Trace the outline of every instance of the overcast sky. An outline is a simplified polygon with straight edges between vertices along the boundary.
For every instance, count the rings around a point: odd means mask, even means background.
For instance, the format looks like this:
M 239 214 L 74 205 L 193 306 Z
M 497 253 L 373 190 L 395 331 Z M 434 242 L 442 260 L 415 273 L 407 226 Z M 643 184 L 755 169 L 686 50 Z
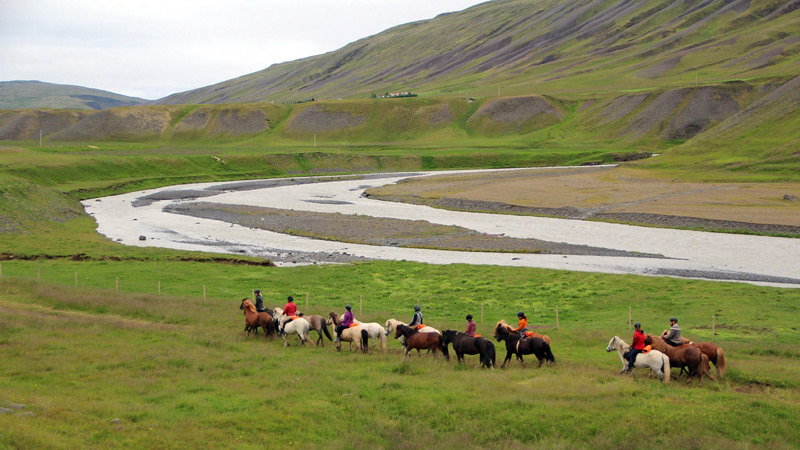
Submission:
M 337 49 L 351 42 L 403 23 L 431 18 L 441 13 L 461 10 L 486 0 L 146 0 L 128 1 L 106 0 L 0 0 L 0 81 L 33 80 L 97 88 L 131 96 L 155 99 L 174 93 L 204 86 L 263 69 L 272 64 L 319 54 Z

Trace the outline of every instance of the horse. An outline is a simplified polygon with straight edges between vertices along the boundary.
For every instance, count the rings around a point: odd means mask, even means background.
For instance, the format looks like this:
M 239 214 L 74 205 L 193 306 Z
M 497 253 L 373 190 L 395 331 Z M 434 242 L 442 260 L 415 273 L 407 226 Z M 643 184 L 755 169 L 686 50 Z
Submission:
M 500 320 L 495 328 L 494 336 L 497 341 L 505 341 L 507 353 L 506 357 L 501 367 L 503 369 L 514 354 L 523 367 L 525 366 L 523 355 L 529 354 L 533 354 L 538 358 L 540 368 L 545 360 L 551 363 L 555 364 L 555 359 L 550 349 L 550 345 L 541 338 L 535 337 L 523 339 L 516 333 L 509 330 L 504 322 Z
M 447 347 L 443 345 L 442 336 L 436 333 L 421 332 L 414 327 L 409 327 L 405 325 L 397 325 L 395 333 L 395 339 L 405 336 L 405 358 L 407 358 L 411 349 L 425 349 L 432 350 L 435 358 L 437 355 L 436 351 L 441 351 L 449 362 L 449 355 Z
M 300 341 L 299 345 L 304 345 L 308 346 L 309 341 L 309 334 L 310 326 L 309 322 L 302 317 L 293 320 L 289 317 L 283 315 L 281 308 L 276 308 L 273 310 L 276 314 L 274 316 L 278 325 L 277 329 L 284 342 L 284 346 L 288 346 L 290 345 L 286 339 L 286 334 L 298 334 Z M 277 313 L 281 310 L 280 314 Z
M 670 360 L 668 356 L 657 350 L 652 350 L 646 353 L 639 353 L 634 362 L 634 368 L 641 368 L 648 367 L 659 376 L 664 383 L 669 383 L 671 374 Z M 614 336 L 609 342 L 606 351 L 610 352 L 616 349 L 622 362 L 623 367 L 620 373 L 623 373 L 628 368 L 628 361 L 624 354 L 631 347 L 618 336 Z M 634 378 L 635 378 L 635 370 L 630 370 Z
M 545 341 L 548 345 L 552 345 L 549 337 L 545 335 L 534 332 L 527 332 L 526 335 L 527 338 L 535 337 L 540 338 Z M 502 325 L 507 328 L 509 332 L 514 332 L 513 327 L 503 320 L 498 321 L 498 325 Z
M 385 324 L 385 332 L 386 336 L 391 334 L 395 334 L 398 325 L 403 325 L 407 326 L 407 324 L 403 322 L 399 321 L 395 319 L 388 319 Z M 435 333 L 441 335 L 441 331 L 429 326 L 425 326 L 418 331 L 428 333 Z M 405 338 L 401 336 L 400 341 L 401 345 L 405 347 Z
M 387 339 L 383 329 L 377 322 L 365 323 L 354 319 L 354 323 L 363 329 L 368 333 L 368 337 L 372 339 L 377 340 L 380 344 L 381 349 L 385 352 L 387 349 Z M 338 326 L 340 323 L 340 317 L 333 310 L 329 315 L 328 323 Z M 373 348 L 375 345 L 373 340 L 373 342 Z
M 472 355 L 476 354 L 480 355 L 480 366 L 487 368 L 493 368 L 496 366 L 495 353 L 495 345 L 489 340 L 482 337 L 471 337 L 464 333 L 453 330 L 445 330 L 442 335 L 443 344 L 446 349 L 451 342 L 459 363 L 464 363 L 464 354 Z
M 671 367 L 680 367 L 681 371 L 678 376 L 686 370 L 688 374 L 687 383 L 689 383 L 695 375 L 699 375 L 699 384 L 702 385 L 702 378 L 704 374 L 713 380 L 717 380 L 709 373 L 709 359 L 702 351 L 695 347 L 687 346 L 672 347 L 659 338 L 656 338 L 651 335 L 647 334 L 644 341 L 646 345 L 650 345 L 655 349 L 665 354 L 669 357 Z
M 315 342 L 315 345 L 324 347 L 323 333 L 331 341 L 333 341 L 332 337 L 328 329 L 325 319 L 319 315 L 306 315 L 301 313 L 300 316 L 309 322 L 310 330 L 315 330 L 318 334 L 318 338 Z M 280 314 L 278 315 L 283 315 L 283 310 L 280 308 L 276 308 L 272 310 Z
M 689 345 L 697 348 L 707 356 L 709 360 L 715 367 L 718 379 L 723 379 L 726 369 L 726 362 L 724 352 L 722 348 L 710 342 L 694 342 L 688 339 L 682 337 L 683 346 Z
M 341 331 L 340 341 L 336 343 L 337 351 L 341 351 L 341 341 L 350 342 L 352 347 L 352 343 L 356 343 L 356 348 L 353 350 L 354 352 L 360 349 L 363 353 L 367 353 L 369 349 L 369 334 L 367 330 L 359 325 L 347 328 Z
M 268 312 L 257 312 L 256 307 L 249 298 L 243 298 L 240 306 L 240 310 L 243 310 L 245 317 L 245 328 L 248 338 L 252 330 L 256 334 L 259 327 L 263 328 L 265 334 L 265 338 L 274 339 L 275 330 L 273 318 Z

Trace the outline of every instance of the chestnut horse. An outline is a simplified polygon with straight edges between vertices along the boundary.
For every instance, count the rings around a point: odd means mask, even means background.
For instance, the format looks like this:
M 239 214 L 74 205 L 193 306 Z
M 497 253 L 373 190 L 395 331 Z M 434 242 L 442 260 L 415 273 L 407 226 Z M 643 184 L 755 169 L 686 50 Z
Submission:
M 251 331 L 254 331 L 256 335 L 259 327 L 263 328 L 266 338 L 274 339 L 275 332 L 275 328 L 272 316 L 266 312 L 257 312 L 256 307 L 249 298 L 243 298 L 240 306 L 240 310 L 243 310 L 245 317 L 245 330 L 249 336 Z
M 686 370 L 688 374 L 687 383 L 691 381 L 695 374 L 699 376 L 699 384 L 702 385 L 702 378 L 704 374 L 711 379 L 716 380 L 709 372 L 709 360 L 707 356 L 697 348 L 689 346 L 672 347 L 659 338 L 656 338 L 651 335 L 647 334 L 644 341 L 646 345 L 651 345 L 654 350 L 657 350 L 665 354 L 669 357 L 671 367 L 680 367 L 681 371 L 678 376 Z
M 495 351 L 495 345 L 489 340 L 482 337 L 472 337 L 464 333 L 453 330 L 445 330 L 442 335 L 443 344 L 446 349 L 451 342 L 459 363 L 464 363 L 464 354 L 471 355 L 480 354 L 480 366 L 487 368 L 494 368 L 496 364 Z
M 418 331 L 415 327 L 409 327 L 405 325 L 398 325 L 395 334 L 395 340 L 401 337 L 405 337 L 406 345 L 404 348 L 405 352 L 405 358 L 407 358 L 411 349 L 425 349 L 432 350 L 435 358 L 437 356 L 436 352 L 440 350 L 444 355 L 447 360 L 449 360 L 449 355 L 447 346 L 443 345 L 442 336 L 436 333 L 426 333 Z
M 541 338 L 537 337 L 522 339 L 517 333 L 510 331 L 508 325 L 501 321 L 496 326 L 494 336 L 498 341 L 505 341 L 507 354 L 501 368 L 505 366 L 514 354 L 523 367 L 525 366 L 523 355 L 529 354 L 533 354 L 538 358 L 540 368 L 545 360 L 551 363 L 555 363 L 555 359 L 551 351 L 549 344 Z
M 701 350 L 708 358 L 715 368 L 719 379 L 723 379 L 726 369 L 726 362 L 724 353 L 722 348 L 710 342 L 694 342 L 684 338 L 681 339 L 685 347 L 686 345 L 695 347 Z

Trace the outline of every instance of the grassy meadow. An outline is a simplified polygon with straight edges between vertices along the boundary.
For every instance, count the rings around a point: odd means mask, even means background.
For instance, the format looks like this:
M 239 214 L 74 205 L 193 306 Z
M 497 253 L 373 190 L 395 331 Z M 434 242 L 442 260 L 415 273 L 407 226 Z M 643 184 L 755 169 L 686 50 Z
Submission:
M 676 445 L 686 448 L 790 448 L 800 445 L 800 382 L 798 378 L 800 291 L 728 283 L 494 267 L 446 266 L 386 262 L 288 268 L 259 267 L 156 259 L 148 261 L 77 261 L 65 260 L 3 261 L 0 289 L 0 407 L 21 403 L 25 408 L 0 415 L 0 446 L 12 448 L 203 447 L 377 448 L 468 447 L 509 448 L 614 448 L 638 446 Z M 335 351 L 332 345 L 316 348 L 282 347 L 281 342 L 244 337 L 239 300 L 255 288 L 263 289 L 267 306 L 280 305 L 288 294 L 296 296 L 303 311 L 324 314 L 349 302 L 362 320 L 410 319 L 413 304 L 420 300 L 427 323 L 440 328 L 464 328 L 463 316 L 471 312 L 480 323 L 481 303 L 485 314 L 477 332 L 490 336 L 492 324 L 524 308 L 532 324 L 552 338 L 556 366 L 521 368 L 515 361 L 503 370 L 477 370 L 477 357 L 469 357 L 466 367 L 425 357 L 403 361 L 398 342 L 390 340 L 388 353 L 353 354 Z M 640 379 L 617 375 L 621 364 L 616 354 L 604 352 L 609 339 L 616 334 L 629 340 L 628 307 L 648 332 L 661 332 L 669 315 L 679 315 L 686 336 L 709 340 L 711 316 L 716 315 L 716 342 L 725 348 L 729 363 L 726 379 L 689 385 L 680 382 L 664 385 L 640 372 Z M 559 306 L 559 329 L 555 328 L 555 306 Z M 665 423 L 686 423 L 673 429 Z M 361 295 L 365 312 L 358 312 Z M 162 296 L 155 293 L 161 280 Z M 498 347 L 498 360 L 506 354 Z

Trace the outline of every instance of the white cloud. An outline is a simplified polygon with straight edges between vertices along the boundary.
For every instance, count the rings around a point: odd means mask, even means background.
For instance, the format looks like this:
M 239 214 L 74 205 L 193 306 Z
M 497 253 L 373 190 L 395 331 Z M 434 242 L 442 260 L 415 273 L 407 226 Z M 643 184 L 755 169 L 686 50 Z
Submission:
M 248 0 L 140 1 L 132 2 L 89 0 L 64 1 L 52 0 L 0 0 L 0 80 L 34 79 L 48 82 L 79 85 L 153 99 L 218 82 L 263 69 L 272 64 L 301 58 L 334 50 L 356 40 L 406 22 L 431 18 L 440 13 L 463 9 L 483 0 L 332 0 Z

